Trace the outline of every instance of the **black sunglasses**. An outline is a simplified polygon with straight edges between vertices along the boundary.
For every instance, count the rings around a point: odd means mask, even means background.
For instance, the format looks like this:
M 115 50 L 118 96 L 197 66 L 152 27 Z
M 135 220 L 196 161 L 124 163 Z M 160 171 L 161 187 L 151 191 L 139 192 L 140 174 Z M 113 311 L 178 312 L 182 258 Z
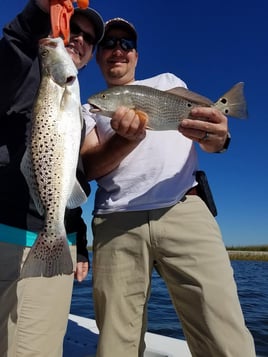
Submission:
M 100 47 L 104 49 L 113 49 L 117 46 L 118 42 L 119 42 L 121 49 L 125 51 L 129 51 L 135 49 L 136 49 L 136 41 L 130 39 L 122 38 L 111 37 L 107 37 L 100 43 Z
M 74 35 L 78 35 L 82 34 L 83 37 L 86 42 L 90 45 L 95 45 L 96 42 L 94 38 L 91 34 L 87 33 L 80 28 L 77 24 L 71 22 L 70 25 L 70 32 Z

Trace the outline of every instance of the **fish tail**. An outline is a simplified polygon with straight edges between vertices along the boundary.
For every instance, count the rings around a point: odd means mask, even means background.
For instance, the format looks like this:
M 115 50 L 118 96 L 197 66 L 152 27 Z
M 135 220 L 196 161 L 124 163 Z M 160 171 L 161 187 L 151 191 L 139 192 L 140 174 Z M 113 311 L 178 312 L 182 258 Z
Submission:
M 25 278 L 42 276 L 46 277 L 50 277 L 63 274 L 68 275 L 72 274 L 73 270 L 73 264 L 69 247 L 67 242 L 66 235 L 63 235 L 52 239 L 50 234 L 49 236 L 46 232 L 41 232 L 38 236 L 27 257 L 23 265 L 20 276 L 21 279 Z
M 226 115 L 229 116 L 242 119 L 246 119 L 248 117 L 247 106 L 246 101 L 244 95 L 244 82 L 240 82 L 236 84 L 215 103 L 215 107 L 216 107 Z

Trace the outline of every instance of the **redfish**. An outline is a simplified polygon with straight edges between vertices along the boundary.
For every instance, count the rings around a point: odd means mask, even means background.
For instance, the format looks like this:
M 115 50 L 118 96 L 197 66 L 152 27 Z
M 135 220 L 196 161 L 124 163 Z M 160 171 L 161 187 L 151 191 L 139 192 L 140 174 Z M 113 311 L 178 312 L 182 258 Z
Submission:
M 193 108 L 199 106 L 216 108 L 227 116 L 239 118 L 247 118 L 247 106 L 243 91 L 244 86 L 244 82 L 240 82 L 235 85 L 215 102 L 203 96 L 182 87 L 177 87 L 170 90 L 164 91 L 141 85 L 134 85 L 116 86 L 95 94 L 88 98 L 88 103 L 93 107 L 89 110 L 93 113 L 97 113 L 111 118 L 115 110 L 120 106 L 124 106 L 135 110 L 139 115 L 141 120 L 146 120 L 147 128 L 155 130 L 177 130 L 180 123 L 184 118 L 191 118 L 190 113 Z M 206 120 L 203 118 L 197 118 L 200 120 Z

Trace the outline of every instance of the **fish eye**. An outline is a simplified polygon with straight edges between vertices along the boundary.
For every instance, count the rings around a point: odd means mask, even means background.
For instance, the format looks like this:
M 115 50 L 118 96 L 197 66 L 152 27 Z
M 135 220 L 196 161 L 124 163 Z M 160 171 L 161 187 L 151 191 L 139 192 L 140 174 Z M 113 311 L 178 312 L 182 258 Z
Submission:
M 221 98 L 220 102 L 221 101 L 224 105 L 225 104 L 227 103 L 227 99 L 225 98 Z
M 49 51 L 47 49 L 43 49 L 40 54 L 42 56 L 40 57 L 45 57 L 48 53 Z
M 102 98 L 105 99 L 106 97 L 106 95 L 104 94 L 102 94 Z

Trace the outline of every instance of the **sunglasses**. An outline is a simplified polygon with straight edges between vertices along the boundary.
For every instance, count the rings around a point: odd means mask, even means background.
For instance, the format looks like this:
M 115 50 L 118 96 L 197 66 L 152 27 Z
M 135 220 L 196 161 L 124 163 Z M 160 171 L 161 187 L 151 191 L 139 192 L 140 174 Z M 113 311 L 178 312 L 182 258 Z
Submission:
M 130 39 L 122 38 L 111 37 L 107 37 L 100 43 L 100 47 L 104 49 L 113 49 L 117 46 L 118 42 L 122 50 L 126 51 L 130 51 L 131 50 L 136 49 L 136 41 Z
M 79 35 L 82 34 L 84 40 L 90 45 L 95 45 L 96 42 L 94 37 L 90 34 L 85 32 L 76 24 L 71 22 L 70 25 L 70 30 L 71 34 L 75 35 Z

